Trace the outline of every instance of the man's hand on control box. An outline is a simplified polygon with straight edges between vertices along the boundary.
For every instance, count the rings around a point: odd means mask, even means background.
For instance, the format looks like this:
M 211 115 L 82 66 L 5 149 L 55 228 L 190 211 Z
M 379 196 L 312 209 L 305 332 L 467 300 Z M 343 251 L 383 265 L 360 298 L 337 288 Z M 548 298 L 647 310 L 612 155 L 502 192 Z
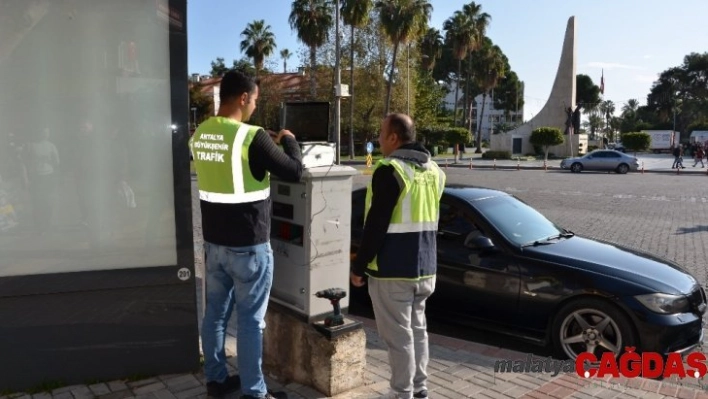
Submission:
M 276 144 L 280 144 L 282 137 L 287 136 L 291 136 L 295 140 L 295 136 L 291 131 L 284 129 L 277 133 L 277 134 L 273 131 L 268 131 L 269 135 L 271 136 L 273 140 Z

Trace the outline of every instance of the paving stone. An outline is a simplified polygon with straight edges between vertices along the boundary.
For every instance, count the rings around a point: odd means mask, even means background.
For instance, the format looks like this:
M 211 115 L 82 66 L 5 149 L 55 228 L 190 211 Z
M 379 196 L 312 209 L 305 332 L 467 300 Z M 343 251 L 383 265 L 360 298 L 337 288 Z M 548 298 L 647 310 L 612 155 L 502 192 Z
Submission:
M 174 394 L 177 399 L 184 399 L 198 397 L 202 396 L 206 396 L 206 389 L 203 385 L 199 387 L 193 388 L 188 390 L 182 391 Z
M 150 377 L 152 378 L 147 378 L 135 381 L 128 381 L 126 384 L 131 388 L 136 388 L 154 383 L 159 382 L 159 379 L 155 377 Z
M 134 396 L 131 390 L 127 389 L 126 389 L 119 391 L 115 391 L 105 395 L 99 396 L 100 399 L 122 399 L 129 398 Z
M 86 386 L 84 385 L 77 384 L 75 385 L 65 386 L 52 390 L 52 395 L 55 395 L 67 392 L 70 392 L 77 389 L 82 389 Z
M 164 383 L 157 381 L 156 382 L 146 385 L 141 386 L 133 389 L 133 393 L 137 396 L 142 395 L 161 390 L 166 388 Z
M 112 381 L 107 383 L 107 384 L 109 388 L 112 392 L 121 391 L 127 389 L 129 388 L 125 382 L 126 381 L 115 380 L 117 381 Z
M 111 392 L 111 390 L 107 384 L 103 383 L 98 383 L 100 384 L 93 384 L 88 386 L 88 387 L 94 395 L 99 396 L 107 394 Z

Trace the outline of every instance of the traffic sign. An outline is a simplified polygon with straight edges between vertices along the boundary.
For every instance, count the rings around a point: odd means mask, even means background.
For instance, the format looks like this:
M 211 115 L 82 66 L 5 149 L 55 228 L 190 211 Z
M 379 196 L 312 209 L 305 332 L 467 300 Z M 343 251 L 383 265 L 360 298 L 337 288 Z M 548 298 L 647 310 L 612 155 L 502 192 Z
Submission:
M 371 142 L 367 142 L 366 146 L 366 150 L 368 154 L 371 154 L 373 151 L 373 143 Z

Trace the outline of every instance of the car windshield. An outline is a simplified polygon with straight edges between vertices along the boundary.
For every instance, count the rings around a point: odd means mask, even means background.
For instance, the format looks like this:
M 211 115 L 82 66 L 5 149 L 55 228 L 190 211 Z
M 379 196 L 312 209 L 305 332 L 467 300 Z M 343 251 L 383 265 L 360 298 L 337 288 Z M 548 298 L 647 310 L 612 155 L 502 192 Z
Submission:
M 485 199 L 475 202 L 474 205 L 485 218 L 505 237 L 514 244 L 521 246 L 551 237 L 554 237 L 564 233 L 564 230 L 560 229 L 540 213 L 531 207 L 511 196 L 504 196 Z

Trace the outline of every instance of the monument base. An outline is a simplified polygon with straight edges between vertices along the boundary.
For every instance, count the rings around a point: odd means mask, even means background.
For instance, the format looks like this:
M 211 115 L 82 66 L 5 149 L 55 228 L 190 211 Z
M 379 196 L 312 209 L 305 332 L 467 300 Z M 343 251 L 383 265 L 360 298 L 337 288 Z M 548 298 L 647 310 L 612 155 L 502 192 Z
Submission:
M 326 327 L 309 323 L 300 319 L 289 310 L 271 303 L 266 316 L 266 329 L 264 335 L 263 371 L 285 383 L 294 382 L 311 387 L 327 396 L 333 396 L 361 386 L 364 382 L 363 373 L 366 362 L 366 336 L 361 323 L 345 317 L 345 324 L 331 329 L 330 334 L 325 334 L 319 330 Z

